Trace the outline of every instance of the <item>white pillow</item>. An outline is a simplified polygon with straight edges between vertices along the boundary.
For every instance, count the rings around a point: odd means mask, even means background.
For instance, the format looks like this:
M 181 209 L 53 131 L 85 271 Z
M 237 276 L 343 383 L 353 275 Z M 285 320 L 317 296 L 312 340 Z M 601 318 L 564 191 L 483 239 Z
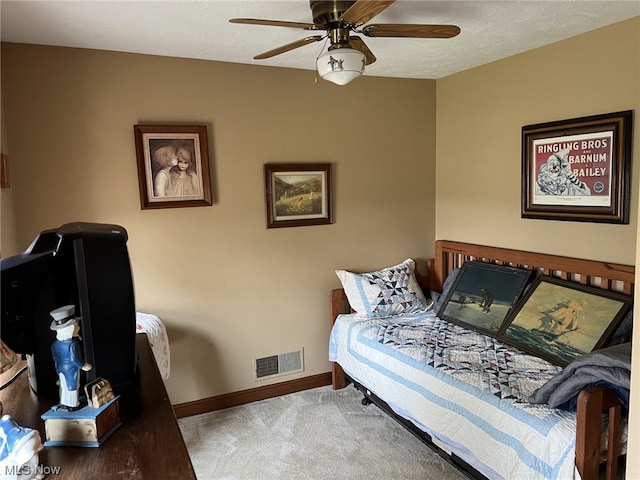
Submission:
M 408 259 L 400 264 L 377 271 L 365 273 L 355 273 L 344 270 L 336 270 L 337 275 L 342 283 L 347 298 L 354 311 L 361 315 L 378 318 L 424 311 L 427 309 L 427 302 L 414 274 L 415 264 L 414 260 Z

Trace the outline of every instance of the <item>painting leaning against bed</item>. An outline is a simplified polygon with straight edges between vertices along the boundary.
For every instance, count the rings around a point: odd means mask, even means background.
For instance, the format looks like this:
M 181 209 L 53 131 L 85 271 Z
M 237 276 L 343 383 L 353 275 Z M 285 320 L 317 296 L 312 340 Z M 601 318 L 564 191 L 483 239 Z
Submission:
M 441 305 L 438 314 L 440 318 L 491 336 L 495 336 L 531 277 L 531 272 L 526 270 L 474 261 L 469 261 L 464 263 L 452 286 Z
M 505 324 L 499 333 L 498 338 L 523 350 L 546 359 L 555 365 L 565 366 L 582 355 L 602 347 L 629 310 L 632 300 L 628 296 L 551 277 L 541 276 L 536 279 Z

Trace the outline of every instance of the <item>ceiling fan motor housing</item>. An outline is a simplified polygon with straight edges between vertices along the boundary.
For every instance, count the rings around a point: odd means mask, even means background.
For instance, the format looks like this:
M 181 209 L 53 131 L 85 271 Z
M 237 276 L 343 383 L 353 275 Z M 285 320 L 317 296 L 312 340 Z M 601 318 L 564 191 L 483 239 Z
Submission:
M 310 0 L 310 7 L 312 11 L 314 24 L 324 28 L 329 28 L 333 26 L 339 26 L 331 24 L 337 24 L 339 19 L 344 12 L 355 3 L 355 0 L 349 0 L 345 1 L 339 0 Z
M 349 46 L 350 30 L 343 28 L 335 28 L 329 31 L 330 37 L 330 41 L 331 45 L 330 49 L 335 48 L 339 48 L 343 46 Z

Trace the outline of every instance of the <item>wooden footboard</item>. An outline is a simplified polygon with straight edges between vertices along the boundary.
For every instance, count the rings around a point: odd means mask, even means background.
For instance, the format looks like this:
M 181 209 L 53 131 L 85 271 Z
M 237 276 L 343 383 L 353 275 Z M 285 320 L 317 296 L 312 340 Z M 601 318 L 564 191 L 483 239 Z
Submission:
M 613 391 L 604 387 L 592 387 L 584 390 L 578 395 L 577 414 L 576 451 L 576 466 L 581 475 L 582 480 L 598 480 L 602 454 L 601 450 L 602 430 L 602 421 L 601 416 L 603 412 L 608 414 L 608 430 L 607 434 L 608 446 L 606 453 L 606 479 L 613 480 L 617 478 L 617 469 L 622 429 L 621 420 L 621 404 Z
M 436 257 L 428 262 L 428 279 L 431 290 L 440 291 L 447 275 L 466 261 L 481 261 L 489 263 L 529 269 L 547 275 L 633 296 L 635 277 L 635 270 L 634 266 L 531 252 L 443 240 L 437 240 L 435 247 Z M 613 391 L 603 387 L 594 387 L 583 390 L 578 397 L 576 440 L 576 467 L 583 480 L 599 480 L 602 455 L 601 446 L 603 413 L 608 414 L 608 447 L 606 453 L 606 480 L 615 480 L 621 447 L 621 405 Z M 330 314 L 332 325 L 338 315 L 352 312 L 343 289 L 334 289 L 330 295 Z M 338 364 L 332 363 L 333 389 L 345 388 L 347 382 L 344 372 Z

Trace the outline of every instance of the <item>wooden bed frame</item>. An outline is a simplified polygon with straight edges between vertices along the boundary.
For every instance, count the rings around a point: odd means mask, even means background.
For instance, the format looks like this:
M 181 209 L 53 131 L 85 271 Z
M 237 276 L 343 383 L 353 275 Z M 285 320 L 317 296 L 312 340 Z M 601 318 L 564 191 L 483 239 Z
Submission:
M 478 261 L 533 270 L 543 274 L 623 293 L 627 295 L 633 295 L 636 268 L 633 266 L 487 246 L 444 240 L 438 240 L 435 244 L 435 257 L 427 262 L 428 272 L 426 277 L 417 276 L 422 287 L 435 291 L 442 291 L 442 286 L 448 274 L 466 261 Z M 608 412 L 608 448 L 606 454 L 606 480 L 615 480 L 620 452 L 621 422 L 621 406 L 615 394 L 610 390 L 603 387 L 592 387 L 582 391 L 578 397 L 577 410 L 576 448 L 575 463 L 582 480 L 597 480 L 600 475 L 601 458 L 602 414 Z M 352 312 L 343 289 L 331 290 L 330 301 L 331 324 L 339 314 Z M 332 363 L 333 389 L 345 388 L 349 380 L 338 363 Z M 426 435 L 408 422 L 400 422 L 419 437 Z M 377 404 L 375 394 L 370 400 Z M 430 445 L 430 439 L 421 438 Z

